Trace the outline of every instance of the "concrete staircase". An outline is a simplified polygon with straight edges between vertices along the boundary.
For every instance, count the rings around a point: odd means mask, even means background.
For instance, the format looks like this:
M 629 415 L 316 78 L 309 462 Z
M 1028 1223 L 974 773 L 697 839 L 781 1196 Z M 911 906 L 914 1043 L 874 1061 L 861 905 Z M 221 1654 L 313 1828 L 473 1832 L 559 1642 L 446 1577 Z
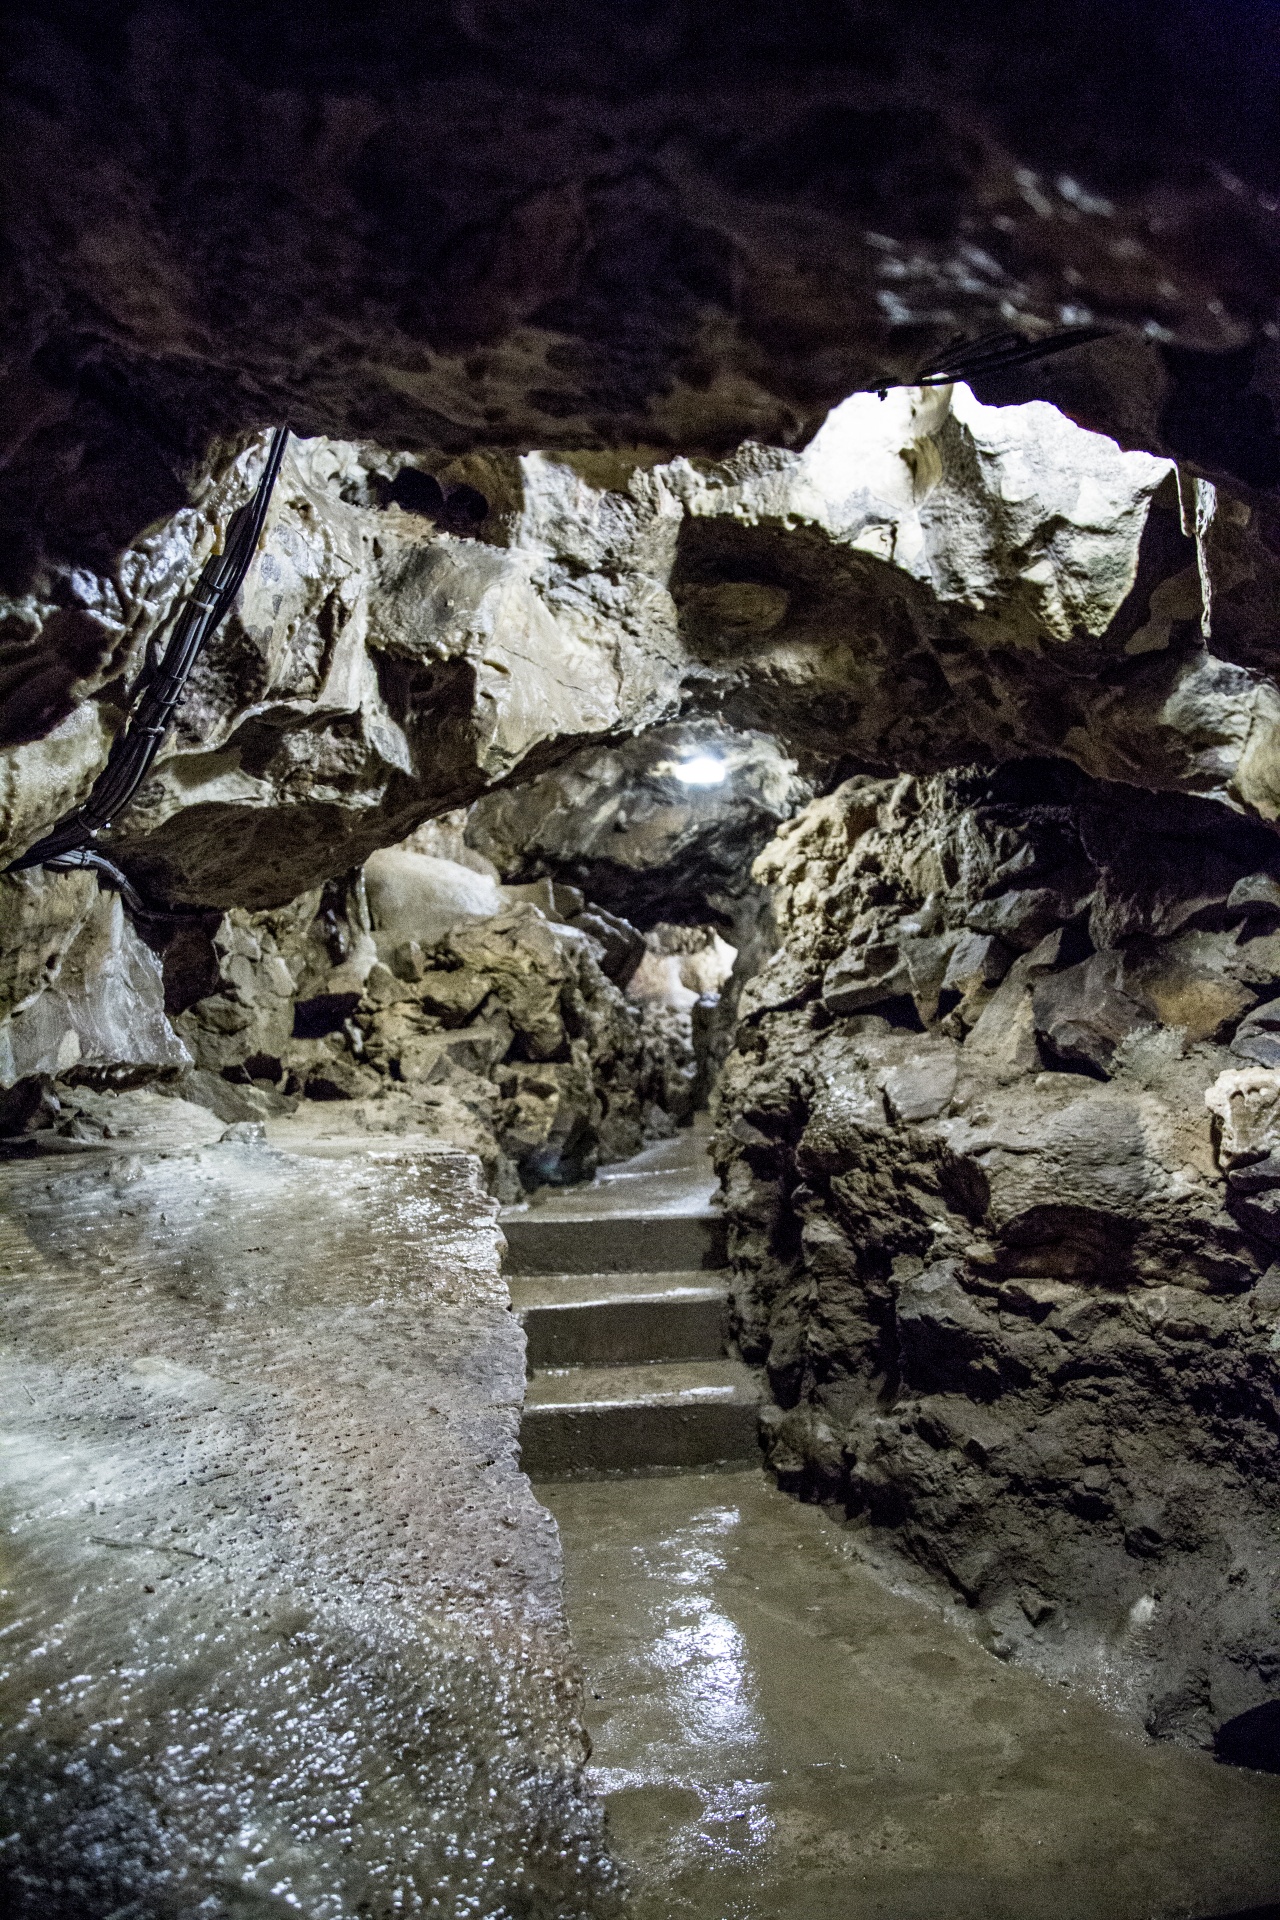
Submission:
M 723 1225 L 711 1204 L 714 1184 L 700 1128 L 600 1173 L 590 1187 L 547 1194 L 502 1214 L 512 1298 L 527 1335 L 529 1379 L 521 1431 L 522 1466 L 532 1477 L 548 1479 L 753 1460 L 758 1457 L 756 1431 L 761 1392 L 755 1374 L 726 1355 L 727 1309 Z

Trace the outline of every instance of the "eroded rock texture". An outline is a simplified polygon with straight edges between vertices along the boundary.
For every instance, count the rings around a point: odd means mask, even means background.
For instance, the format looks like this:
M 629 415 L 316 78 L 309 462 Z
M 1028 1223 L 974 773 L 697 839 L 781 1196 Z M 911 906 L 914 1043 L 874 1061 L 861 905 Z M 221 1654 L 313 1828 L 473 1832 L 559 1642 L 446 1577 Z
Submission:
M 615 746 L 583 748 L 556 770 L 485 797 L 470 810 L 466 839 L 513 881 L 541 872 L 569 880 L 642 927 L 685 916 L 695 925 L 714 911 L 731 924 L 750 883 L 751 862 L 778 826 L 811 796 L 811 789 L 768 734 L 734 731 L 712 721 L 687 721 L 649 729 Z
M 107 844 L 157 904 L 274 907 L 351 867 L 432 815 L 491 794 L 472 831 L 508 874 L 560 873 L 651 919 L 660 887 L 643 876 L 672 861 L 688 873 L 683 912 L 701 919 L 713 894 L 730 895 L 765 831 L 802 797 L 798 784 L 855 764 L 920 771 L 1037 751 L 1067 757 L 1098 777 L 1216 797 L 1267 820 L 1280 814 L 1273 628 L 1280 568 L 1262 518 L 1247 504 L 1083 429 L 1042 403 L 991 409 L 962 388 L 855 396 L 838 407 L 803 452 L 749 443 L 721 462 L 585 455 L 476 456 L 453 464 L 489 508 L 479 539 L 396 503 L 386 489 L 407 472 L 401 458 L 323 441 L 293 443 L 268 532 L 238 609 L 199 660 L 173 737 Z M 114 577 L 78 574 L 75 672 L 55 581 L 14 612 L 22 659 L 3 784 L 6 846 L 16 854 L 89 787 L 118 725 L 130 678 L 163 630 L 178 589 L 248 486 L 257 456 L 251 447 L 220 468 L 204 497 L 131 548 Z M 675 771 L 689 752 L 718 756 L 728 776 L 721 788 L 682 788 Z M 497 789 L 543 775 L 533 793 L 509 803 Z M 649 743 L 625 737 L 670 721 Z
M 1279 1426 L 1280 1267 L 1272 1204 L 1279 1086 L 1269 1011 L 1280 991 L 1280 863 L 1272 837 L 1198 801 L 1145 800 L 1041 762 L 891 783 L 858 776 L 796 816 L 760 858 L 783 944 L 743 993 L 741 1027 L 720 1088 L 719 1153 L 730 1211 L 743 1350 L 766 1364 L 779 1404 L 768 1420 L 769 1455 L 787 1485 L 845 1503 L 979 1609 L 996 1649 L 1101 1680 L 1140 1704 L 1153 1731 L 1198 1737 L 1273 1693 L 1278 1670 L 1271 1579 Z
M 469 1156 L 416 1143 L 348 1141 L 312 1155 L 278 1152 L 251 1134 L 189 1141 L 162 1121 L 146 1143 L 128 1136 L 72 1160 L 0 1169 L 0 1308 L 4 1323 L 1 1501 L 8 1545 L 0 1753 L 4 1908 L 18 1920 L 69 1920 L 130 1910 L 149 1915 L 431 1911 L 590 1917 L 614 1912 L 616 1878 L 581 1771 L 589 1748 L 561 1604 L 559 1540 L 516 1463 L 524 1347 L 501 1274 L 494 1213 Z
M 607 630 L 599 609 L 554 607 L 540 590 L 527 557 L 443 530 L 421 513 L 372 505 L 379 459 L 331 442 L 291 442 L 267 532 L 234 614 L 201 656 L 184 696 L 179 723 L 151 777 L 107 840 L 147 894 L 168 904 L 277 906 L 395 841 L 426 817 L 472 799 L 543 743 L 642 723 L 668 701 L 661 636 Z M 6 756 L 4 843 L 15 854 L 89 789 L 121 717 L 122 677 L 132 676 L 256 474 L 260 444 L 219 467 L 200 504 L 177 514 L 127 553 L 114 579 L 87 575 L 76 590 L 95 601 L 76 615 L 75 632 L 93 640 L 79 673 L 51 690 L 45 683 L 66 655 L 67 616 L 50 601 L 28 597 L 9 622 L 22 628 L 26 698 L 46 701 Z M 23 717 L 19 697 L 5 709 L 14 727 Z
M 605 910 L 583 911 L 582 895 L 548 885 L 507 891 L 488 873 L 409 847 L 380 852 L 345 885 L 313 890 L 281 909 L 168 921 L 160 960 L 131 927 L 115 894 L 99 891 L 93 875 L 22 874 L 5 880 L 6 898 L 35 925 L 8 956 L 10 1014 L 2 1027 L 0 1130 L 12 1151 L 59 1151 L 64 1143 L 113 1137 L 110 1089 L 145 1082 L 228 1123 L 293 1117 L 292 1133 L 413 1135 L 444 1139 L 479 1154 L 492 1190 L 511 1200 L 527 1186 L 581 1179 L 691 1116 L 696 1076 L 689 1017 L 627 999 L 618 984 L 645 950 L 639 935 Z M 431 836 L 448 847 L 461 839 L 456 828 Z

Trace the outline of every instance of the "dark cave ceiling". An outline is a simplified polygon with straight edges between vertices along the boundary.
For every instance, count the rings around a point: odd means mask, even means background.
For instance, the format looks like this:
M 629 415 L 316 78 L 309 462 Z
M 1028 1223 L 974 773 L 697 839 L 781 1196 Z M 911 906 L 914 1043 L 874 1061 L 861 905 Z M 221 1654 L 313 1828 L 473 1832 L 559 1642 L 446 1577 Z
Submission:
M 988 402 L 1044 397 L 1125 444 L 1173 454 L 1258 500 L 1280 492 L 1276 295 L 1280 261 L 1280 13 L 1273 4 L 932 4 L 679 0 L 588 7 L 583 0 L 384 0 L 375 4 L 50 4 L 6 6 L 7 356 L 0 497 L 4 586 L 20 591 L 44 556 L 101 567 L 142 526 L 175 509 L 211 440 L 284 418 L 296 428 L 444 455 L 479 445 L 546 448 L 636 444 L 714 454 L 748 436 L 797 445 L 851 389 L 904 376 L 954 336 L 1098 322 L 1115 337 L 979 386 Z

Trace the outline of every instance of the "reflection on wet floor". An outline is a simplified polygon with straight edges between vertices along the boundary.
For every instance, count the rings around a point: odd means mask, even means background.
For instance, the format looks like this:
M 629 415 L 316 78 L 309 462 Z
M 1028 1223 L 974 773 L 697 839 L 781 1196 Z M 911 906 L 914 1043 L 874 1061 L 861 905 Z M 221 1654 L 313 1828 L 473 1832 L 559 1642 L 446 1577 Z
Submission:
M 632 1871 L 636 1920 L 1017 1920 L 1163 1920 L 1229 1912 L 1280 1898 L 1280 1778 L 1220 1767 L 1207 1757 L 1131 1734 L 1094 1702 L 996 1660 L 925 1604 L 895 1595 L 856 1557 L 852 1534 L 818 1510 L 796 1504 L 754 1471 L 539 1486 L 563 1533 L 570 1621 L 587 1679 L 594 1784 L 605 1797 L 615 1849 Z

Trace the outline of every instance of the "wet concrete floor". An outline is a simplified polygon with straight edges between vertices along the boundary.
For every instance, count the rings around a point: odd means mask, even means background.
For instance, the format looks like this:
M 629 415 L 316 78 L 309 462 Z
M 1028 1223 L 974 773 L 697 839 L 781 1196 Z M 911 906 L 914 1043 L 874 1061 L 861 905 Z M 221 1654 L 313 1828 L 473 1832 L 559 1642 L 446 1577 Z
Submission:
M 1224 1768 L 1205 1755 L 1144 1739 L 1091 1699 L 1002 1663 L 951 1625 L 936 1606 L 897 1594 L 858 1557 L 856 1536 L 821 1511 L 792 1501 L 756 1470 L 539 1485 L 535 1490 L 558 1521 L 564 1545 L 570 1624 L 586 1674 L 595 1788 L 604 1796 L 615 1850 L 632 1874 L 634 1920 L 1077 1920 L 1170 1920 L 1231 1913 L 1280 1899 L 1280 1778 Z

